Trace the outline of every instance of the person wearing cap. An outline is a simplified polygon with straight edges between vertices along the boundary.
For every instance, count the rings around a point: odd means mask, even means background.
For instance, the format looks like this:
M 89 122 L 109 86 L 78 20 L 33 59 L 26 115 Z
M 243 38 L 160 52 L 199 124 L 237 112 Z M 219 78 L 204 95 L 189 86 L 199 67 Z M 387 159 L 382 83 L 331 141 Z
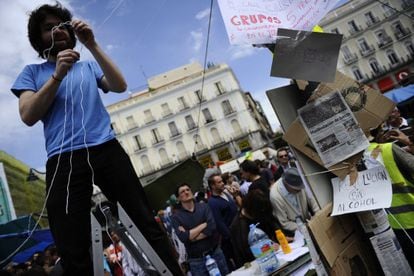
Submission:
M 306 193 L 304 184 L 297 168 L 289 168 L 284 171 L 282 176 L 270 189 L 270 199 L 273 210 L 273 214 L 279 221 L 283 229 L 294 232 L 298 228 L 295 221 L 297 216 L 301 217 L 304 222 L 309 219 L 320 209 L 315 200 Z

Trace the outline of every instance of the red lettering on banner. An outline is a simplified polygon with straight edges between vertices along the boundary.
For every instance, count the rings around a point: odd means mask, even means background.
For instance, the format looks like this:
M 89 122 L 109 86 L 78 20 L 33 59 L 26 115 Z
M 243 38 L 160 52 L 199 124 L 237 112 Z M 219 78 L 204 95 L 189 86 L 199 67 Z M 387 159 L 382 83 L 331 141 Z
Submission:
M 242 15 L 241 14 L 240 18 L 242 22 L 243 25 L 249 25 L 248 20 L 248 16 Z
M 272 23 L 275 24 L 280 24 L 281 20 L 277 17 L 276 16 L 274 17 L 268 16 L 261 14 L 256 14 L 258 15 L 252 14 L 254 15 L 247 15 L 233 16 L 230 20 L 231 23 L 236 26 L 243 25 L 249 25 L 260 24 L 266 22 Z
M 232 24 L 237 26 L 241 24 L 239 20 L 238 22 L 238 17 L 237 16 L 233 16 L 230 20 Z

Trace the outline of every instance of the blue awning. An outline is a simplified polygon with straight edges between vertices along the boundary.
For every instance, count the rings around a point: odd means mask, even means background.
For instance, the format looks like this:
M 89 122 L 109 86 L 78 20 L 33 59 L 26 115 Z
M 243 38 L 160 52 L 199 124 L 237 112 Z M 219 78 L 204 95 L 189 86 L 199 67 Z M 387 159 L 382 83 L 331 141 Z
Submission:
M 397 104 L 401 102 L 405 101 L 413 97 L 414 97 L 414 84 L 408 86 L 395 89 L 394 89 L 383 94 L 385 96 Z

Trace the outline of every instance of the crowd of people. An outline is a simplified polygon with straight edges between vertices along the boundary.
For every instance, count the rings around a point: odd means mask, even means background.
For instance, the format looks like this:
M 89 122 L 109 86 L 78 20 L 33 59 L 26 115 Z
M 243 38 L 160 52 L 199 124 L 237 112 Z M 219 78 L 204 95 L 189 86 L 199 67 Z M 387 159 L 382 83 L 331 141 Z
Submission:
M 239 171 L 222 173 L 213 166 L 206 170 L 205 180 L 207 189 L 203 191 L 192 191 L 191 183 L 183 183 L 177 187 L 175 194 L 177 202 L 172 203 L 164 210 L 159 211 L 160 220 L 167 231 L 176 249 L 178 260 L 184 272 L 194 275 L 208 275 L 205 265 L 205 257 L 209 255 L 216 260 L 222 275 L 226 274 L 241 267 L 246 263 L 254 260 L 248 241 L 249 225 L 253 224 L 262 229 L 273 241 L 277 250 L 278 244 L 275 233 L 276 230 L 282 230 L 290 242 L 294 239 L 296 228 L 296 219 L 299 215 L 304 222 L 312 217 L 320 208 L 306 190 L 304 182 L 295 164 L 295 160 L 288 146 L 278 149 L 275 158 L 271 157 L 264 160 L 245 160 L 240 165 Z

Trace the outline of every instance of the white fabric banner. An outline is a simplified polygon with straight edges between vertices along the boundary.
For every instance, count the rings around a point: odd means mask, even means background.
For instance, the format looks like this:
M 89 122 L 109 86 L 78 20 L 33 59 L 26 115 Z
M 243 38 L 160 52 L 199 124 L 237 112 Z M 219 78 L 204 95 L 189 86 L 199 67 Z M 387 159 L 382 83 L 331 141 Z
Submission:
M 342 182 L 339 178 L 334 178 L 331 180 L 333 187 L 333 205 L 332 216 L 351 213 L 390 207 L 392 199 L 392 185 L 390 177 L 383 166 L 379 166 L 363 171 L 359 171 L 357 180 L 352 186 L 350 183 L 350 178 L 348 174 Z
M 236 0 L 218 0 L 219 7 L 223 18 L 229 39 L 231 44 L 256 44 L 275 43 L 278 28 L 311 31 L 314 26 L 334 7 L 339 0 L 248 0 L 244 1 Z

